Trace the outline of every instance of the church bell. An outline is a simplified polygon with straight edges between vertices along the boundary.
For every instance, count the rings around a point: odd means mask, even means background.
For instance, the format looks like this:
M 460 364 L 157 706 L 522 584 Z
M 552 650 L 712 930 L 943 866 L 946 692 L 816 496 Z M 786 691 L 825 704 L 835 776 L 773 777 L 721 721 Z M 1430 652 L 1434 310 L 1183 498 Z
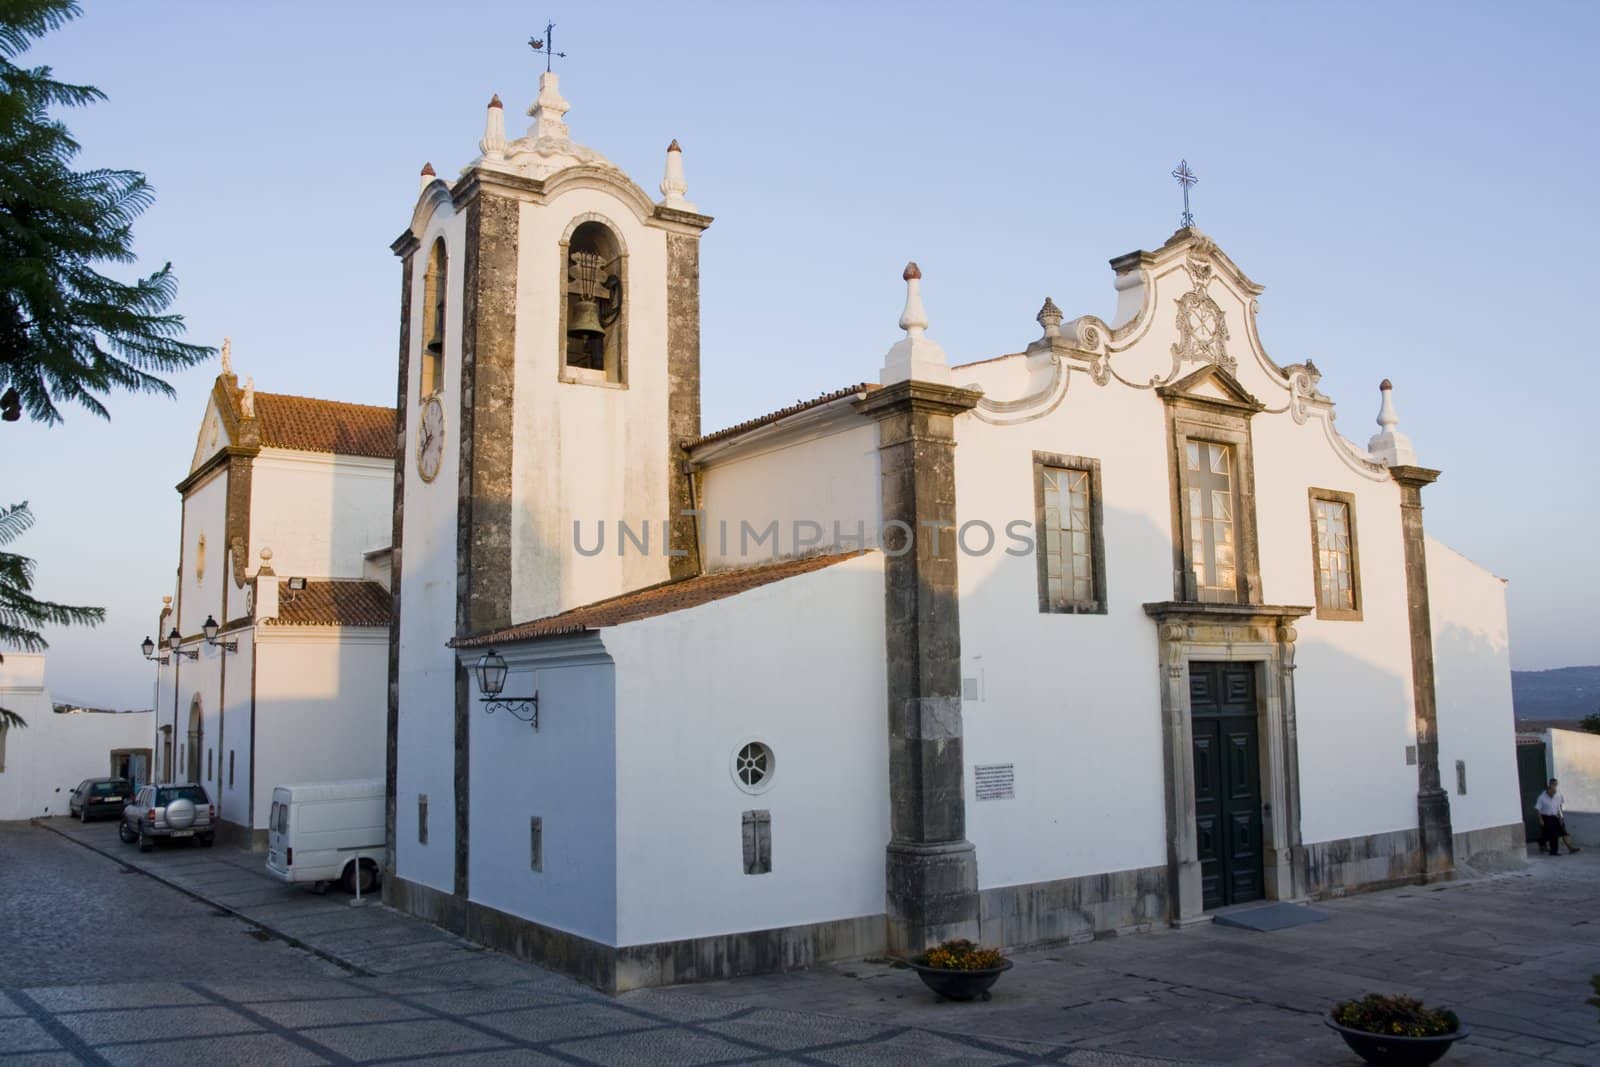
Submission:
M 598 303 L 592 299 L 582 299 L 574 303 L 568 329 L 570 335 L 584 338 L 599 337 L 605 334 L 600 322 Z
M 569 336 L 585 341 L 604 336 L 605 332 L 601 320 L 598 298 L 606 293 L 604 257 L 588 251 L 577 251 L 572 253 L 569 266 L 569 292 L 576 298 L 571 305 L 568 327 Z

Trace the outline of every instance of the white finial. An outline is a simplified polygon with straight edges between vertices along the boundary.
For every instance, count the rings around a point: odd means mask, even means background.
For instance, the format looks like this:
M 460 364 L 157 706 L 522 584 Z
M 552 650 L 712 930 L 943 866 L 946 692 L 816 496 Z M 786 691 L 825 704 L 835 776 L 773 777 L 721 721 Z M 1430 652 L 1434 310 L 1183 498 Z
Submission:
M 928 320 L 920 295 L 921 272 L 916 263 L 907 264 L 902 276 L 907 286 L 905 305 L 898 324 L 907 335 L 889 350 L 880 373 L 880 383 L 886 385 L 910 379 L 947 384 L 951 381 L 948 360 L 938 344 L 925 336 Z
M 1399 419 L 1392 397 L 1393 385 L 1388 379 L 1384 379 L 1380 386 L 1382 401 L 1377 421 L 1381 431 L 1369 440 L 1368 450 L 1375 460 L 1387 466 L 1418 466 L 1418 459 L 1409 437 L 1398 429 Z
M 420 189 L 426 189 L 437 177 L 435 169 L 432 167 L 431 162 L 426 162 L 420 172 L 419 179 Z
M 928 321 L 920 296 L 920 282 L 922 275 L 918 266 L 914 261 L 908 263 L 903 273 L 907 288 L 905 305 L 897 325 L 907 332 L 907 336 L 914 339 L 923 337 Z
M 164 595 L 161 599 L 164 606 L 170 606 L 173 600 L 172 596 L 168 595 Z
M 233 374 L 231 359 L 231 338 L 225 336 L 221 349 L 220 362 L 221 360 L 221 374 L 224 376 L 229 376 Z
M 659 187 L 664 197 L 663 205 L 685 211 L 696 211 L 696 206 L 684 197 L 687 189 L 682 162 L 682 152 L 678 142 L 675 138 L 667 148 L 664 176 Z
M 252 376 L 246 379 L 240 406 L 242 418 L 255 418 L 255 391 Z
M 506 145 L 503 105 L 496 93 L 487 106 L 485 133 L 479 144 L 480 150 L 484 158 L 495 160 L 503 159 Z
M 548 138 L 566 140 L 569 136 L 569 128 L 562 118 L 570 109 L 570 104 L 560 95 L 558 74 L 548 71 L 540 75 L 540 90 L 537 100 L 529 112 L 535 121 L 528 131 L 529 138 L 540 139 Z

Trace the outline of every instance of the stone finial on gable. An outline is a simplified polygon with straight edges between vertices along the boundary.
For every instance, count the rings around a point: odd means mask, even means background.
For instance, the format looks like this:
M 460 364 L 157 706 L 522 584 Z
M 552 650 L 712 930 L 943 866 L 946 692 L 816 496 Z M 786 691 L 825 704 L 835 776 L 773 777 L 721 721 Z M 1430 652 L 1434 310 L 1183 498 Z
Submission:
M 231 338 L 225 336 L 220 352 L 221 374 L 224 376 L 231 376 L 233 372 L 231 360 Z
M 1060 336 L 1060 327 L 1065 315 L 1048 295 L 1035 319 L 1044 330 L 1043 337 L 1047 341 Z
M 569 136 L 569 129 L 563 118 L 570 109 L 570 103 L 562 97 L 559 91 L 559 79 L 556 73 L 548 71 L 540 75 L 540 91 L 535 103 L 527 112 L 535 120 L 528 132 L 529 138 L 539 139 L 548 138 L 566 140 Z
M 945 384 L 950 382 L 950 370 L 945 353 L 939 345 L 925 336 L 928 320 L 920 295 L 921 272 L 915 262 L 909 262 L 902 275 L 907 287 L 905 304 L 898 324 L 907 335 L 889 350 L 880 373 L 880 384 L 886 385 L 905 380 L 915 380 Z
M 248 377 L 246 381 L 240 403 L 240 410 L 242 418 L 255 419 L 255 390 L 252 377 Z
M 419 184 L 421 189 L 426 189 L 436 178 L 436 172 L 430 162 L 426 162 L 420 172 L 419 179 Z
M 1368 450 L 1375 460 L 1387 466 L 1418 466 L 1418 459 L 1409 437 L 1398 429 L 1399 419 L 1392 397 L 1393 386 L 1389 379 L 1384 379 L 1380 386 L 1382 401 L 1377 421 L 1381 431 L 1369 440 Z
M 487 106 L 484 135 L 479 143 L 480 152 L 485 159 L 499 160 L 504 158 L 506 143 L 503 104 L 496 93 Z
M 685 198 L 687 187 L 682 164 L 682 149 L 675 138 L 667 148 L 664 175 L 659 187 L 664 197 L 663 206 L 691 212 L 696 211 L 696 206 Z

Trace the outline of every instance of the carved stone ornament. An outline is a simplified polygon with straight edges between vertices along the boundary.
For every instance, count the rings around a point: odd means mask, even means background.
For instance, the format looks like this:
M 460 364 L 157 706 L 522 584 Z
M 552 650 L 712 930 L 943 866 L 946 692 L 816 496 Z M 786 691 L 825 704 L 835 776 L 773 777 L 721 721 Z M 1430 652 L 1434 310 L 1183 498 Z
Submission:
M 1229 335 L 1223 310 L 1207 291 L 1213 274 L 1213 268 L 1207 260 L 1196 255 L 1190 255 L 1187 266 L 1193 280 L 1193 288 L 1178 299 L 1177 322 L 1179 340 L 1171 347 L 1174 363 L 1172 374 L 1176 376 L 1185 361 L 1194 361 L 1215 364 L 1234 374 L 1237 362 L 1227 354 L 1226 345 Z

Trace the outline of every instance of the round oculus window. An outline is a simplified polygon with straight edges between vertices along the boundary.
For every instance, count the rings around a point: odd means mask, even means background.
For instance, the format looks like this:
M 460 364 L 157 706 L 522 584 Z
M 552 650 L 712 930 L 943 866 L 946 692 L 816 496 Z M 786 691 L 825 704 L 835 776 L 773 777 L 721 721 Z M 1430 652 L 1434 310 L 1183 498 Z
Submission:
M 764 792 L 771 784 L 775 769 L 775 760 L 771 749 L 764 743 L 757 741 L 749 741 L 734 752 L 732 769 L 735 782 L 741 790 L 751 793 Z

